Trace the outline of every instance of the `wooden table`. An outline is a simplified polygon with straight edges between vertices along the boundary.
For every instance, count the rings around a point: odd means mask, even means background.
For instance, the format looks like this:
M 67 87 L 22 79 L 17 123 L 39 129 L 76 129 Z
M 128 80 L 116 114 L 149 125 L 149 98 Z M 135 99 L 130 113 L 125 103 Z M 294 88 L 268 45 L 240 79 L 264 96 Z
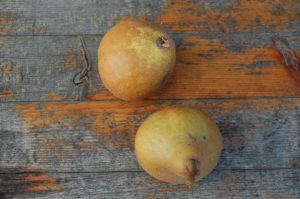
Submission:
M 278 59 L 278 53 L 272 46 L 272 36 L 280 36 L 286 38 L 296 53 L 300 54 L 300 0 L 185 0 L 162 1 L 158 0 L 52 0 L 0 0 L 0 175 L 0 199 L 17 198 L 70 198 L 247 198 L 283 199 L 300 198 L 300 86 L 292 77 Z M 220 126 L 224 139 L 224 148 L 219 166 L 207 177 L 193 186 L 175 185 L 160 182 L 147 175 L 138 165 L 135 158 L 133 144 L 137 128 L 149 114 L 163 107 L 185 105 L 199 108 L 207 112 Z M 102 36 L 123 15 L 147 16 L 151 20 L 157 22 L 171 34 L 177 43 L 177 60 L 174 74 L 169 84 L 145 100 L 136 102 L 124 102 L 113 97 L 104 87 L 98 75 L 97 66 L 97 48 Z M 91 66 L 88 81 L 76 86 L 72 81 L 74 75 L 81 71 L 87 64 Z M 81 39 L 85 42 L 85 47 L 80 43 Z

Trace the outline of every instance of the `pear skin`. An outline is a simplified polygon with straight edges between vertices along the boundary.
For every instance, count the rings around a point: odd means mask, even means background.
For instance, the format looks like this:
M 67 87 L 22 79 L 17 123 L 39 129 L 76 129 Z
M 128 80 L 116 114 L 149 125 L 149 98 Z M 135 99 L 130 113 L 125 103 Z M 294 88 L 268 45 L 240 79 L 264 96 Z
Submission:
M 176 57 L 176 50 L 175 43 L 170 36 L 159 28 L 150 24 L 143 19 L 134 17 L 126 17 L 120 21 L 105 34 L 98 48 L 98 68 L 101 79 L 107 89 L 117 97 L 126 100 L 131 100 L 142 99 L 159 88 L 164 85 L 173 70 Z
M 220 158 L 222 147 L 222 137 L 218 126 L 203 112 L 194 108 L 184 107 L 175 107 L 161 110 L 154 113 L 147 118 L 139 128 L 135 140 L 135 151 L 138 162 L 145 171 L 156 179 L 174 184 L 192 184 L 208 175 L 216 166 Z

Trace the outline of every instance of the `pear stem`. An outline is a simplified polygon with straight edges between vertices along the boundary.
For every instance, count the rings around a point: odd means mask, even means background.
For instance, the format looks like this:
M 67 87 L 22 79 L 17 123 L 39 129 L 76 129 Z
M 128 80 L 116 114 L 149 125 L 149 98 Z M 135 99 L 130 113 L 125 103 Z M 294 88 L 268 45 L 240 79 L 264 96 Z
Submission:
M 192 159 L 189 159 L 186 164 L 187 174 L 187 185 L 192 185 L 194 183 L 196 175 L 197 175 L 198 171 L 196 163 L 196 160 Z

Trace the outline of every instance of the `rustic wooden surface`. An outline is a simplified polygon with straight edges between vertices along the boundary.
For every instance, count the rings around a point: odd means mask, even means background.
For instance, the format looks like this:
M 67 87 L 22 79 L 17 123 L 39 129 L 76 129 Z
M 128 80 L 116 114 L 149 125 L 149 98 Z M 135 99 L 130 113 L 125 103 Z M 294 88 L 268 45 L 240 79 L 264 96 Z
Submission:
M 281 63 L 277 52 L 272 45 L 271 37 L 278 36 L 286 38 L 300 59 L 300 0 L 172 0 L 168 1 L 152 0 L 54 0 L 0 0 L 0 199 L 39 198 L 221 198 L 295 198 L 300 198 L 300 87 Z M 224 148 L 219 166 L 206 178 L 192 187 L 182 185 L 172 185 L 160 182 L 147 175 L 138 165 L 135 159 L 133 145 L 136 129 L 149 114 L 163 107 L 177 105 L 186 105 L 204 109 L 220 126 L 224 139 Z M 174 75 L 165 87 L 145 100 L 136 102 L 124 102 L 115 98 L 105 89 L 98 76 L 97 67 L 97 47 L 104 33 L 120 18 L 127 15 L 146 16 L 152 21 L 160 24 L 175 38 L 177 45 L 177 60 Z M 85 67 L 86 61 L 90 64 L 89 80 L 81 85 L 77 86 L 72 83 L 73 76 Z M 86 49 L 82 48 L 80 37 L 85 41 Z M 85 61 L 84 52 L 88 55 Z

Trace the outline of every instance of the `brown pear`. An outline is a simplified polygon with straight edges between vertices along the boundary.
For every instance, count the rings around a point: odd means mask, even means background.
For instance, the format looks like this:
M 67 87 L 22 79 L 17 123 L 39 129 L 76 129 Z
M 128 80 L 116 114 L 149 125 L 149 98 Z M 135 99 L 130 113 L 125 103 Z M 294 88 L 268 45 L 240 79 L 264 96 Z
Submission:
M 163 85 L 166 81 L 173 70 L 176 57 L 176 48 L 173 39 L 166 33 L 157 27 L 140 18 L 130 17 L 126 17 L 120 21 L 105 34 L 98 49 L 98 67 L 101 79 L 108 90 L 117 97 L 126 100 L 142 99 Z
M 192 184 L 206 176 L 215 168 L 220 158 L 222 147 L 222 137 L 218 127 L 206 114 L 199 110 L 186 107 L 176 107 L 172 108 L 167 108 L 150 115 L 139 128 L 135 140 L 135 152 L 139 163 L 146 172 L 158 180 L 175 184 Z

